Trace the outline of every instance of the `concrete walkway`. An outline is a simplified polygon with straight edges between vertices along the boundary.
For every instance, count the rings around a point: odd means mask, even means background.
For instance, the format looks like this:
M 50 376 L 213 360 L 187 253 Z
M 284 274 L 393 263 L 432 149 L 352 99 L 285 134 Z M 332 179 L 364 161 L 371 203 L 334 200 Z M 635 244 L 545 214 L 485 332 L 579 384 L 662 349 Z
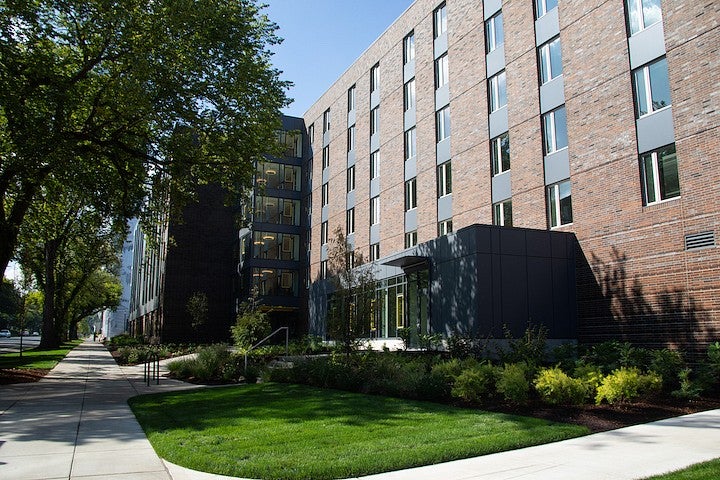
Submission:
M 47 376 L 38 383 L 0 386 L 0 479 L 26 480 L 77 479 L 122 479 L 205 480 L 230 478 L 191 471 L 163 461 L 156 455 L 128 406 L 127 399 L 138 394 L 198 387 L 162 377 L 160 384 L 147 387 L 143 381 L 141 367 L 119 367 L 102 344 L 86 342 L 75 349 Z M 529 479 L 535 480 L 594 479 L 630 480 L 678 469 L 696 463 L 720 457 L 720 410 L 705 412 L 597 434 L 556 443 L 436 465 L 365 477 L 376 480 L 484 480 Z

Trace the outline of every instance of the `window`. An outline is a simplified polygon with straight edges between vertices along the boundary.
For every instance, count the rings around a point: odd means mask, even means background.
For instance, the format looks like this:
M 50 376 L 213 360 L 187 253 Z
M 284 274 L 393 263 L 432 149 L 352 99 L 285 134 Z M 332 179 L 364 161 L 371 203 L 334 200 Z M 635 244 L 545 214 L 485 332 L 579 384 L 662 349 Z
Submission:
M 504 43 L 504 35 L 502 19 L 502 12 L 499 12 L 485 22 L 486 53 L 489 53 L 493 51 L 499 46 Z
M 661 4 L 661 0 L 626 0 L 627 7 L 628 25 L 631 35 L 637 33 L 662 20 Z
M 410 32 L 404 39 L 403 44 L 404 48 L 403 53 L 403 63 L 406 64 L 415 59 L 415 47 L 414 32 Z
M 452 219 L 449 219 L 438 222 L 438 236 L 441 236 L 446 235 L 453 232 L 453 224 Z
M 405 182 L 405 211 L 408 211 L 417 207 L 417 193 L 416 178 L 412 178 L 412 179 Z
M 314 141 L 314 133 L 315 127 L 314 129 L 314 124 L 312 124 L 308 127 L 307 132 L 307 133 L 310 143 L 313 143 Z
M 379 89 L 379 64 L 375 64 L 370 71 L 370 92 L 373 93 Z
M 493 112 L 508 104 L 507 103 L 506 76 L 504 70 L 489 79 L 488 82 L 489 86 L 488 90 L 489 100 L 489 106 L 490 112 Z
M 380 223 L 380 209 L 379 196 L 375 196 L 370 199 L 370 224 L 373 225 Z
M 329 185 L 328 183 L 324 183 L 323 185 L 322 183 L 322 194 L 321 198 L 322 204 L 321 204 L 323 207 L 327 205 L 329 201 Z
M 449 80 L 448 59 L 447 53 L 435 60 L 435 88 L 438 89 L 442 87 L 447 84 Z
M 279 143 L 284 146 L 284 156 L 289 157 L 301 158 L 303 149 L 302 140 L 302 134 L 298 131 L 279 131 Z
M 511 200 L 506 200 L 506 201 L 497 203 L 493 205 L 493 225 L 506 226 L 510 227 L 513 225 L 512 220 L 512 204 Z
M 438 198 L 452 193 L 452 186 L 451 163 L 450 161 L 444 163 L 437 167 L 437 194 Z
M 638 118 L 671 105 L 670 90 L 667 62 L 664 57 L 634 71 L 633 75 L 634 93 L 635 97 L 636 117 Z
M 347 133 L 347 151 L 350 152 L 355 149 L 355 125 L 353 125 L 348 128 Z
M 415 126 L 405 132 L 404 147 L 405 159 L 406 161 L 416 156 L 416 131 Z
M 253 217 L 253 222 L 300 226 L 300 215 L 301 211 L 300 204 L 300 200 L 296 200 L 258 195 L 255 198 L 255 209 Z
M 557 0 L 536 0 L 536 18 L 539 18 L 543 16 L 548 12 L 553 9 L 557 7 Z
M 416 99 L 415 91 L 416 93 L 415 84 L 415 78 L 407 82 L 404 87 L 404 112 L 415 108 L 415 97 Z
M 327 275 L 328 271 L 327 267 L 328 265 L 328 260 L 324 260 L 320 262 L 320 279 L 325 279 L 329 276 Z
M 679 178 L 677 159 L 674 143 L 673 144 L 655 151 L 643 154 L 640 157 L 644 204 L 648 205 L 672 198 L 680 195 Z
M 567 135 L 567 124 L 565 107 L 563 106 L 543 115 L 543 130 L 545 154 L 549 154 L 568 146 Z
M 540 72 L 541 84 L 544 84 L 557 77 L 562 74 L 562 60 L 560 39 L 559 37 L 546 43 L 539 47 L 538 54 L 540 66 Z
M 440 142 L 450 136 L 450 108 L 451 107 L 447 106 L 436 112 L 436 142 Z
M 354 85 L 348 89 L 348 112 L 354 111 L 355 107 L 355 100 L 356 86 Z
M 320 240 L 322 245 L 324 245 L 328 243 L 329 234 L 328 229 L 328 222 L 326 221 L 321 223 L 321 238 Z
M 505 133 L 491 140 L 490 144 L 490 148 L 492 168 L 492 174 L 493 176 L 504 172 L 510 170 L 510 158 L 509 133 Z
M 379 243 L 375 243 L 370 245 L 370 261 L 374 261 L 379 259 L 380 257 L 380 247 Z
M 346 234 L 353 234 L 355 231 L 355 208 L 351 208 L 346 211 Z
M 572 212 L 571 191 L 571 182 L 568 180 L 547 187 L 548 193 L 548 211 L 550 227 L 553 228 L 563 225 L 569 224 L 573 222 Z
M 348 168 L 347 167 L 346 176 L 346 182 L 347 192 L 352 192 L 355 188 L 355 167 L 354 165 Z
M 371 136 L 379 132 L 379 107 L 376 107 L 371 110 L 370 115 L 370 134 Z
M 323 133 L 326 133 L 330 128 L 330 109 L 327 109 L 323 114 Z
M 323 163 L 322 162 L 323 169 L 328 168 L 330 159 L 329 154 L 329 145 L 323 147 L 322 159 Z
M 417 245 L 417 231 L 411 231 L 413 232 L 409 232 L 405 233 L 405 247 L 406 249 Z
M 370 156 L 370 180 L 377 178 L 380 174 L 379 169 L 379 163 L 380 157 L 379 150 L 375 150 L 377 151 L 372 152 Z
M 434 11 L 434 38 L 437 38 L 443 34 L 447 31 L 447 17 L 446 6 L 447 5 L 443 4 Z

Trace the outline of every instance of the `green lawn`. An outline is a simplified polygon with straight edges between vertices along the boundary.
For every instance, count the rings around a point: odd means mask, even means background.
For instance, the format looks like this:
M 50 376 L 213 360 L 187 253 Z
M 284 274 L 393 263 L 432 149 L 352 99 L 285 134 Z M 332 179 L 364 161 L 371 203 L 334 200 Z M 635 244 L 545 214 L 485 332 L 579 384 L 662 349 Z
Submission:
M 715 480 L 719 477 L 720 467 L 720 458 L 710 461 L 694 465 L 685 469 L 670 473 L 651 477 L 645 480 Z
M 41 350 L 35 349 L 23 351 L 21 358 L 18 352 L 0 354 L 0 368 L 5 369 L 19 368 L 26 369 L 44 369 L 49 370 L 55 367 L 56 364 L 66 356 L 68 352 L 80 344 L 83 340 L 77 340 L 64 343 L 59 349 L 51 350 Z
M 538 419 L 457 408 L 439 404 L 313 388 L 305 386 L 268 383 L 139 396 L 130 400 L 130 405 L 158 454 L 169 461 L 194 470 L 247 478 L 278 479 L 324 479 L 352 477 L 436 463 L 560 440 L 589 433 L 586 428 L 573 425 L 557 424 Z

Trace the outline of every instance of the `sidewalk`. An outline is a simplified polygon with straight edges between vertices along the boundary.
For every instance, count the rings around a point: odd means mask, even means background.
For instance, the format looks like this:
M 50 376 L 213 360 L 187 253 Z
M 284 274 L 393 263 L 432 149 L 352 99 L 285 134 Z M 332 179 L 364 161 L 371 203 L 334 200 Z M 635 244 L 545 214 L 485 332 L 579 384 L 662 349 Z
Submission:
M 127 399 L 138 394 L 198 387 L 165 378 L 157 385 L 145 386 L 141 367 L 119 367 L 102 344 L 86 342 L 75 349 L 47 376 L 38 383 L 0 386 L 0 478 L 19 480 L 85 479 L 140 480 L 151 479 L 174 480 L 205 480 L 230 478 L 191 471 L 163 461 L 156 455 L 128 406 Z M 480 457 L 365 477 L 366 480 L 498 480 L 521 479 L 543 480 L 584 479 L 630 480 L 678 469 L 696 463 L 720 457 L 720 409 L 549 444 Z

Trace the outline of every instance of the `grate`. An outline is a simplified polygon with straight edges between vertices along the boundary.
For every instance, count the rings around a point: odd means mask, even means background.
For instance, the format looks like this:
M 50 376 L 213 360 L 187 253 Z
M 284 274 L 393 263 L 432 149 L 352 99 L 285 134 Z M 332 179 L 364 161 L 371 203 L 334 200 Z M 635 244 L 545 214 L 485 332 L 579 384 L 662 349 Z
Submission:
M 685 236 L 685 250 L 694 250 L 703 248 L 712 247 L 716 245 L 715 240 L 715 235 L 713 231 L 703 232 L 695 234 L 690 234 Z

